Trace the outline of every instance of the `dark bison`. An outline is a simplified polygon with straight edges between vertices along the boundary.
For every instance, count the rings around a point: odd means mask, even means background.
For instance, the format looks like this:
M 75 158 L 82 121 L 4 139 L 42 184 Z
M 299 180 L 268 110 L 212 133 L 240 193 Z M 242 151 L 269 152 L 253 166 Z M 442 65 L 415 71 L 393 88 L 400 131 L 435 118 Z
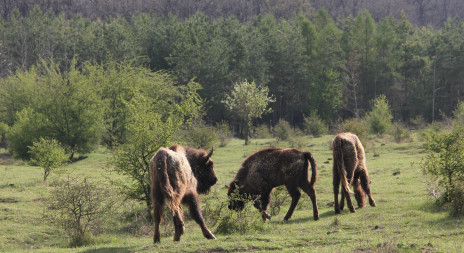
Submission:
M 159 228 L 163 209 L 163 205 L 166 199 L 169 207 L 173 214 L 175 230 L 174 241 L 179 241 L 184 231 L 184 226 L 182 204 L 188 205 L 191 214 L 193 218 L 200 226 L 205 237 L 209 239 L 215 239 L 215 237 L 207 227 L 202 217 L 200 206 L 199 193 L 208 193 L 211 187 L 218 181 L 213 168 L 213 162 L 210 158 L 213 152 L 213 148 L 208 155 L 205 151 L 177 145 L 173 145 L 168 149 L 164 148 L 160 148 L 150 161 L 151 189 L 151 196 L 154 208 L 154 243 L 160 242 L 160 232 Z
M 290 207 L 283 221 L 290 219 L 301 195 L 299 187 L 311 198 L 313 205 L 313 216 L 316 221 L 319 217 L 319 213 L 316 198 L 316 194 L 314 186 L 317 178 L 317 172 L 316 163 L 311 153 L 288 148 L 283 149 L 275 148 L 267 148 L 258 151 L 252 154 L 245 159 L 235 178 L 230 184 L 228 194 L 230 201 L 229 208 L 238 211 L 243 210 L 245 203 L 243 196 L 252 196 L 254 199 L 254 205 L 262 214 L 263 220 L 270 219 L 270 215 L 266 213 L 270 200 L 270 195 L 273 188 L 284 184 L 292 198 Z M 308 176 L 309 165 L 311 165 L 312 173 L 310 181 Z
M 375 200 L 372 197 L 369 184 L 370 182 L 366 164 L 364 149 L 358 137 L 352 133 L 339 133 L 334 139 L 332 144 L 333 154 L 333 180 L 334 202 L 335 213 L 340 213 L 340 210 L 343 210 L 344 202 L 344 198 L 346 198 L 347 204 L 351 212 L 355 212 L 349 193 L 351 193 L 350 187 L 352 184 L 354 191 L 354 195 L 357 201 L 359 209 L 365 205 L 365 195 L 367 194 L 371 206 L 376 206 Z M 341 199 L 340 204 L 338 201 L 339 183 L 342 182 Z

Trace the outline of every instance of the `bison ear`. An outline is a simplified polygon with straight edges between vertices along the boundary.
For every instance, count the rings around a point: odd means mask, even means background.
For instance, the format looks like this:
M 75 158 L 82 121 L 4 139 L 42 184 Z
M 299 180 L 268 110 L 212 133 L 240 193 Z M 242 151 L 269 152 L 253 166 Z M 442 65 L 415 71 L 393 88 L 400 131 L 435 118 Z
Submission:
M 212 156 L 214 149 L 214 147 L 212 147 L 211 150 L 207 156 L 207 158 L 210 158 Z

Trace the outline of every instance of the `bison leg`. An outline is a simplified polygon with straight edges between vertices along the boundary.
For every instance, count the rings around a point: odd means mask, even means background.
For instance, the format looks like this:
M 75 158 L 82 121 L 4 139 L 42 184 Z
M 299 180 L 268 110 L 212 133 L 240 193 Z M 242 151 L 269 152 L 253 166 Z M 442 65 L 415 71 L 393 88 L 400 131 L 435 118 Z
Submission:
M 286 185 L 288 191 L 292 199 L 290 207 L 287 213 L 284 218 L 284 222 L 291 218 L 292 215 L 297 204 L 299 200 L 301 195 L 301 194 L 297 187 Z
M 343 211 L 345 202 L 345 197 L 342 189 L 341 194 L 341 196 L 339 206 L 340 211 Z
M 182 212 L 182 208 L 180 206 L 178 209 L 174 211 L 173 215 L 173 219 L 175 228 L 174 241 L 180 241 L 180 239 L 184 232 L 184 224 Z
M 359 177 L 357 177 L 356 173 L 353 181 L 353 185 L 354 195 L 358 205 L 358 208 L 363 208 L 365 204 L 365 194 L 361 186 Z
M 313 216 L 314 220 L 318 220 L 319 218 L 319 214 L 317 202 L 316 192 L 313 186 L 312 187 L 309 181 L 304 181 L 304 182 L 300 187 L 310 198 L 312 202 L 313 206 Z
M 363 189 L 367 195 L 369 199 L 369 202 L 370 206 L 375 207 L 376 205 L 376 203 L 371 194 L 369 183 L 370 181 L 368 176 L 365 170 L 364 169 L 360 176 L 361 181 L 361 185 Z
M 254 203 L 253 205 L 260 211 L 262 215 L 263 221 L 266 221 L 266 219 L 271 219 L 271 217 L 267 212 L 268 204 L 269 206 L 271 195 L 270 197 L 271 191 L 264 191 L 266 192 L 262 193 L 258 199 L 259 200 L 254 201 Z
M 356 212 L 351 199 L 349 192 L 344 188 L 342 188 L 342 193 L 345 197 L 346 199 L 347 205 L 351 213 L 355 213 Z
M 207 227 L 205 223 L 201 212 L 200 205 L 200 201 L 198 195 L 194 194 L 191 195 L 187 195 L 184 199 L 184 203 L 185 203 L 189 206 L 189 210 L 192 216 L 192 217 L 201 228 L 203 235 L 208 239 L 217 239 Z
M 333 184 L 334 202 L 334 209 L 336 214 L 339 214 L 340 212 L 340 208 L 338 200 L 339 188 L 340 182 L 340 178 L 337 171 L 334 170 L 333 177 Z M 343 191 L 342 193 L 342 201 L 343 199 Z
M 154 243 L 159 243 L 160 241 L 160 224 L 163 213 L 163 208 L 165 200 L 160 190 L 156 191 L 157 190 L 153 190 L 152 193 L 152 198 L 154 210 L 153 216 L 154 220 L 154 238 L 153 236 Z

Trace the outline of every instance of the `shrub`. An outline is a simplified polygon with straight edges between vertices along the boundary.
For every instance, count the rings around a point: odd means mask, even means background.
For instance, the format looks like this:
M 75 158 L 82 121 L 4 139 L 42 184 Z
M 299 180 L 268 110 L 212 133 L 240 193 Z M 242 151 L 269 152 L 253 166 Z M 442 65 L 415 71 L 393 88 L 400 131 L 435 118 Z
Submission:
M 425 120 L 422 115 L 418 115 L 413 119 L 411 119 L 411 126 L 412 128 L 417 130 L 424 129 L 426 125 Z
M 393 117 L 391 113 L 391 110 L 385 95 L 380 95 L 378 98 L 372 101 L 372 111 L 368 112 L 365 119 L 369 127 L 370 132 L 374 134 L 381 135 L 385 133 L 389 129 L 391 125 L 391 121 Z
M 57 181 L 53 184 L 46 213 L 45 218 L 65 230 L 70 239 L 70 246 L 75 247 L 84 245 L 92 242 L 92 236 L 101 232 L 106 218 L 111 212 L 116 202 L 115 194 L 108 194 L 108 192 L 113 192 L 99 182 L 92 182 L 86 177 L 81 180 L 69 177 L 65 180 Z
M 228 144 L 228 140 L 232 137 L 233 134 L 231 129 L 230 128 L 228 123 L 224 121 L 222 121 L 216 125 L 216 129 L 215 132 L 218 138 L 220 143 L 220 147 L 224 147 Z
M 315 137 L 319 137 L 324 134 L 328 133 L 328 127 L 319 115 L 318 116 L 317 110 L 313 110 L 310 115 L 309 117 L 304 117 L 304 131 L 311 134 Z
M 277 140 L 288 140 L 291 135 L 292 137 L 293 131 L 289 123 L 286 121 L 282 119 L 280 119 L 276 125 L 274 127 L 274 134 Z
M 337 127 L 338 132 L 351 132 L 357 135 L 363 144 L 367 138 L 367 128 L 363 121 L 360 121 L 362 120 L 355 118 L 351 118 L 353 119 L 348 119 L 339 124 L 338 129 Z
M 286 189 L 285 186 L 279 186 L 274 189 L 271 194 L 271 199 L 270 208 L 271 214 L 272 216 L 277 215 L 280 213 L 281 207 L 284 203 L 286 203 L 289 198 L 289 194 L 288 194 Z
M 218 225 L 215 232 L 219 234 L 247 233 L 251 231 L 262 231 L 264 228 L 261 215 L 257 209 L 253 207 L 250 203 L 254 202 L 254 198 L 250 196 L 240 196 L 238 193 L 238 188 L 230 197 L 240 200 L 246 201 L 245 208 L 238 212 L 231 210 L 227 208 L 223 208 L 225 204 L 222 205 L 220 211 L 221 211 L 219 216 Z
M 429 131 L 424 134 L 425 143 L 424 146 L 426 154 L 421 163 L 424 174 L 438 181 L 438 186 L 444 189 L 441 197 L 440 195 L 441 202 L 445 204 L 450 202 L 452 209 L 452 214 L 462 213 L 462 206 L 464 194 L 461 188 L 464 183 L 464 128 L 457 128 L 450 132 L 439 132 Z
M 464 125 L 464 102 L 462 102 L 458 104 L 457 108 L 453 111 L 453 115 L 452 124 L 457 127 L 462 126 Z
M 253 137 L 256 138 L 262 138 L 260 139 L 271 138 L 272 136 L 272 135 L 267 125 L 265 124 L 261 124 L 253 129 Z
M 33 143 L 33 145 L 29 147 L 31 156 L 31 162 L 36 164 L 43 168 L 44 172 L 43 180 L 45 182 L 51 171 L 65 164 L 68 159 L 68 155 L 66 153 L 64 148 L 60 144 L 57 140 L 40 138 L 40 140 Z
M 399 122 L 395 122 L 393 126 L 392 135 L 395 141 L 395 142 L 399 143 L 406 140 L 408 141 L 412 141 L 411 133 L 403 124 Z
M 218 140 L 219 138 L 215 131 L 216 129 L 210 126 L 206 126 L 201 124 L 196 124 L 198 125 L 194 125 L 189 129 L 185 131 L 184 130 L 184 135 L 185 141 L 187 145 L 196 148 L 201 148 L 203 149 L 214 146 L 214 145 Z

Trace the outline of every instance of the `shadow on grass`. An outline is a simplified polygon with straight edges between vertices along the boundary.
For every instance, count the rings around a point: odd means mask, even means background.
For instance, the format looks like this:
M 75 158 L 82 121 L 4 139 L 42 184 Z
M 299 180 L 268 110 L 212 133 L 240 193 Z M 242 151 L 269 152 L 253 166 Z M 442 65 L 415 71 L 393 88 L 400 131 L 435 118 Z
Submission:
M 97 249 L 93 249 L 81 251 L 79 252 L 83 253 L 107 253 L 105 252 L 112 253 L 122 253 L 131 252 L 131 247 L 107 247 L 103 248 Z
M 289 224 L 306 222 L 315 221 L 312 215 L 311 215 L 307 217 L 295 218 L 291 218 L 286 222 L 284 223 Z M 331 210 L 319 214 L 319 220 L 324 219 L 328 217 L 335 217 L 334 211 L 332 210 Z M 270 222 L 274 224 L 282 223 L 284 221 L 280 220 L 271 220 Z

